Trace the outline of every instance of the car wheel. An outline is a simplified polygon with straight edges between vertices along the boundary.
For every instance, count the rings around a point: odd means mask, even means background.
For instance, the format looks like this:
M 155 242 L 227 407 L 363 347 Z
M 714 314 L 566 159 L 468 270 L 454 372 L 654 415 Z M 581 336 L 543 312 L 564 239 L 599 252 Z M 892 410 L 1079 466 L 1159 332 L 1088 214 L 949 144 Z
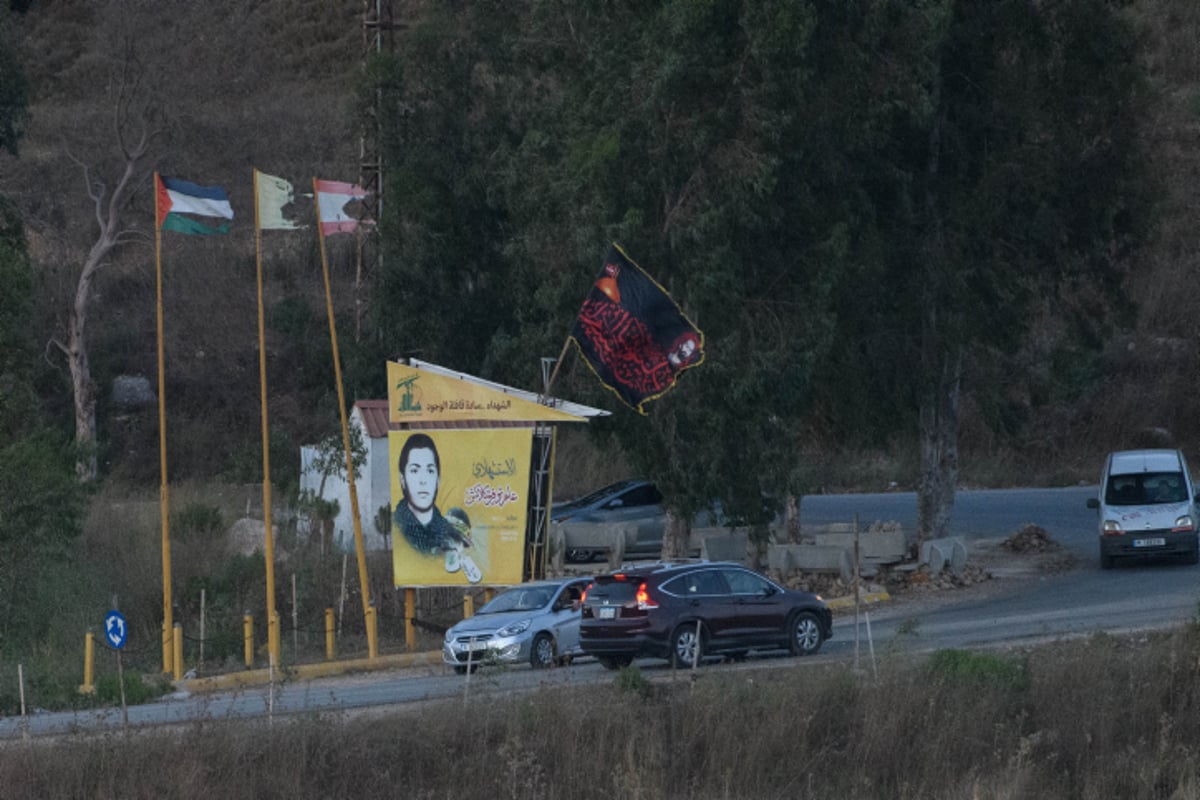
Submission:
M 673 665 L 677 668 L 691 668 L 694 663 L 698 665 L 703 655 L 703 641 L 702 632 L 696 622 L 680 625 L 671 636 L 671 658 Z
M 458 675 L 466 675 L 468 671 L 468 665 L 457 665 L 453 667 L 455 671 Z M 472 664 L 470 667 L 470 672 L 473 673 L 478 669 L 478 664 Z
M 818 652 L 823 642 L 823 636 L 820 625 L 815 615 L 808 612 L 801 612 L 794 617 L 790 626 L 790 645 L 792 654 L 798 656 L 811 655 Z
M 632 657 L 602 657 L 597 659 L 605 669 L 612 670 L 617 670 L 628 666 L 632 661 Z
M 542 632 L 535 637 L 532 643 L 530 655 L 530 663 L 534 669 L 543 669 L 553 666 L 556 661 L 555 645 L 553 639 L 549 634 Z

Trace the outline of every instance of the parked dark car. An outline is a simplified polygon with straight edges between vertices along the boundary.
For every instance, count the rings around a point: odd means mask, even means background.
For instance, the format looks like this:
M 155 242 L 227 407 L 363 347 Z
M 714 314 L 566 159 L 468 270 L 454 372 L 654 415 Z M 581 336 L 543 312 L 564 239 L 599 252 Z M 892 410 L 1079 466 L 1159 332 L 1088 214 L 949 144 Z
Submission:
M 574 500 L 554 505 L 551 510 L 551 520 L 557 522 L 611 523 L 616 522 L 639 522 L 639 540 L 626 550 L 631 556 L 646 555 L 656 557 L 661 553 L 663 532 L 665 527 L 665 511 L 661 504 L 662 495 L 653 484 L 643 480 L 625 480 L 604 487 Z M 566 560 L 573 562 L 589 562 L 604 554 L 604 549 L 572 548 L 566 552 Z
M 813 655 L 832 634 L 831 612 L 819 595 L 786 589 L 738 563 L 697 561 L 648 564 L 594 577 L 585 595 L 580 626 L 581 650 L 611 670 L 626 666 L 638 657 L 668 658 L 675 666 L 688 667 L 709 655 L 722 654 L 741 659 L 751 651 L 785 649 L 796 655 Z

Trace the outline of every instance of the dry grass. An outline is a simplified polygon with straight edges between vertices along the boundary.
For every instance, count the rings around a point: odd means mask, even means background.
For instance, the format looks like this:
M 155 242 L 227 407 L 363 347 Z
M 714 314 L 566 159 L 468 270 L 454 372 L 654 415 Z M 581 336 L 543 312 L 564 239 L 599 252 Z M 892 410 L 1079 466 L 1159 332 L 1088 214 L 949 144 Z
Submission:
M 13 797 L 327 798 L 348 796 L 434 798 L 912 798 L 1200 798 L 1197 758 L 1200 753 L 1200 631 L 1191 627 L 1168 635 L 1131 640 L 1104 637 L 1013 654 L 944 651 L 928 658 L 899 657 L 883 664 L 878 679 L 851 676 L 842 665 L 819 666 L 788 661 L 785 668 L 735 672 L 703 671 L 697 683 L 647 683 L 636 671 L 619 674 L 611 684 L 580 690 L 446 704 L 350 718 L 303 718 L 284 723 L 199 724 L 178 732 L 69 738 L 0 749 L 0 785 Z

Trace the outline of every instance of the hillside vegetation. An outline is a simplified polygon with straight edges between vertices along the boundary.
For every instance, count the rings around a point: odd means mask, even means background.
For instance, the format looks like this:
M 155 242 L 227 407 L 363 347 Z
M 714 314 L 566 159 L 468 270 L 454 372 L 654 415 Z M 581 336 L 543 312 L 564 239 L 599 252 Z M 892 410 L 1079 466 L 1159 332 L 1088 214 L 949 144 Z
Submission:
M 219 240 L 169 239 L 165 248 L 166 373 L 172 477 L 256 481 L 259 412 L 250 184 L 251 167 L 291 178 L 302 192 L 310 176 L 358 179 L 363 39 L 360 4 L 348 2 L 180 3 L 165 15 L 154 2 L 80 2 L 48 0 L 9 20 L 33 89 L 32 116 L 17 159 L 6 157 L 0 170 L 0 191 L 19 204 L 37 272 L 37 332 L 46 349 L 38 379 L 46 409 L 62 426 L 70 425 L 70 383 L 51 341 L 61 339 L 79 265 L 96 235 L 84 177 L 111 183 L 118 166 L 113 126 L 115 70 L 132 57 L 140 65 L 143 96 L 167 131 L 153 161 L 158 171 L 227 187 L 240 219 L 233 236 Z M 1124 287 L 1135 314 L 1117 313 L 1118 326 L 1097 325 L 1105 338 L 1096 355 L 1064 347 L 1061 321 L 1050 304 L 1036 333 L 991 366 L 977 365 L 965 388 L 960 442 L 966 483 L 1000 483 L 1019 475 L 1058 481 L 1093 470 L 1100 452 L 1153 432 L 1190 450 L 1196 435 L 1196 333 L 1190 310 L 1200 302 L 1192 272 L 1196 173 L 1198 11 L 1186 0 L 1141 0 L 1127 9 L 1146 35 L 1143 62 L 1153 91 L 1140 141 L 1163 190 L 1152 243 L 1125 265 Z M 118 407 L 112 403 L 111 384 L 120 375 L 156 376 L 150 179 L 146 174 L 126 219 L 141 238 L 118 252 L 99 280 L 92 302 L 92 364 L 98 389 L 103 474 L 142 484 L 156 479 L 157 420 L 154 407 Z M 271 416 L 281 481 L 296 464 L 295 448 L 334 429 L 336 415 L 315 233 L 270 237 L 264 246 Z M 385 276 L 368 274 L 364 289 L 356 290 L 356 256 L 350 243 L 333 240 L 331 253 L 350 397 L 380 396 L 383 359 L 415 351 L 433 360 L 453 353 L 433 339 L 396 340 L 380 322 L 380 307 L 436 325 L 419 294 L 396 294 Z M 556 352 L 571 323 L 569 304 L 561 314 L 533 322 L 546 332 L 536 349 L 518 348 L 517 331 L 482 320 L 473 337 L 484 351 L 448 358 L 449 365 L 533 387 L 538 357 Z M 820 426 L 833 407 L 818 406 L 790 447 L 800 446 L 818 474 L 838 449 L 881 450 L 900 465 L 886 479 L 914 484 L 911 431 L 903 425 L 859 441 Z M 553 289 L 579 302 L 604 248 L 604 232 L 564 249 L 563 258 L 584 263 Z M 442 17 L 442 36 L 488 46 L 473 27 L 487 18 L 465 6 Z M 610 402 L 572 354 L 560 390 L 605 405 Z M 442 139 L 448 164 L 473 156 L 469 143 Z M 389 46 L 407 54 L 427 45 L 400 29 Z M 565 477 L 564 488 L 581 491 L 609 476 Z M 845 485 L 853 476 L 808 474 L 809 485 Z M 429 12 L 423 3 L 407 3 L 395 10 L 411 23 Z M 706 378 L 700 370 L 681 386 L 684 402 Z M 463 292 L 473 279 L 447 276 L 445 292 Z M 645 265 L 665 280 L 679 268 L 651 260 Z M 910 402 L 885 398 L 869 384 L 864 402 Z M 467 230 L 447 216 L 445 236 Z M 708 376 L 722 381 L 719 352 Z M 494 279 L 489 282 L 496 304 L 505 301 Z M 530 280 L 517 269 L 505 281 Z M 446 104 L 458 103 L 446 85 Z
M 16 206 L 31 267 L 7 286 L 19 313 L 0 315 L 37 402 L 19 414 L 44 420 L 57 436 L 25 440 L 3 491 L 24 501 L 20 526 L 0 517 L 5 657 L 37 641 L 47 662 L 76 649 L 79 635 L 115 593 L 150 640 L 160 619 L 157 520 L 130 513 L 128 501 L 153 505 L 159 479 L 157 398 L 118 403 L 112 388 L 121 375 L 157 379 L 152 170 L 226 188 L 238 215 L 229 237 L 164 237 L 165 397 L 170 480 L 180 491 L 178 584 L 184 619 L 207 588 L 225 613 L 222 656 L 236 660 L 239 614 L 263 596 L 261 556 L 227 557 L 215 543 L 254 492 L 206 487 L 256 485 L 262 478 L 251 169 L 286 177 L 305 193 L 312 177 L 357 181 L 363 123 L 370 119 L 386 169 L 377 269 L 343 236 L 328 247 L 348 398 L 382 397 L 385 359 L 409 355 L 534 389 L 541 358 L 557 355 L 611 240 L 621 240 L 707 333 L 708 357 L 643 417 L 620 407 L 570 352 L 555 392 L 616 412 L 560 447 L 556 491 L 571 495 L 637 471 L 658 482 L 678 513 L 719 497 L 727 511 L 760 524 L 783 496 L 826 488 L 919 487 L 932 455 L 918 447 L 918 430 L 958 427 L 947 474 L 970 486 L 1093 480 L 1105 450 L 1137 443 L 1177 444 L 1200 462 L 1196 259 L 1200 124 L 1200 7 L 1190 0 L 884 2 L 736 3 L 395 2 L 402 23 L 380 55 L 365 57 L 361 3 L 295 0 L 156 3 L 152 0 L 46 0 L 13 6 L 3 22 L 32 94 L 19 154 L 0 153 L 0 193 Z M 294 510 L 299 448 L 336 430 L 338 417 L 316 232 L 263 234 L 271 455 L 279 505 Z M 97 235 L 94 193 L 110 190 L 123 165 L 114 125 L 143 122 L 159 134 L 124 218 L 130 235 L 99 274 L 88 303 L 92 378 L 98 393 L 100 483 L 85 515 L 64 500 L 62 465 L 39 457 L 72 435 L 72 385 L 60 350 L 80 268 Z M 294 541 L 292 569 L 315 610 L 338 595 L 339 563 Z M 79 679 L 59 661 L 52 689 L 67 698 Z M 396 600 L 382 568 L 371 591 L 385 608 Z M 130 118 L 116 117 L 120 91 L 134 89 Z

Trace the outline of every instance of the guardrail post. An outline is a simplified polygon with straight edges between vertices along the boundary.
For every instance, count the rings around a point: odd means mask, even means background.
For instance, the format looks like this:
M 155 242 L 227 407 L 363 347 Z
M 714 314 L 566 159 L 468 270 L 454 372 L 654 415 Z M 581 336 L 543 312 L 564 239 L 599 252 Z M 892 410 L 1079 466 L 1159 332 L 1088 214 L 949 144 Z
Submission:
M 94 673 L 94 633 L 90 630 L 86 632 L 85 641 L 85 654 L 84 677 L 83 683 L 79 688 L 80 693 L 89 694 L 95 694 Z
M 406 648 L 409 652 L 413 652 L 416 648 L 414 618 L 415 620 L 416 589 L 411 588 L 405 589 L 405 634 Z
M 368 645 L 368 658 L 372 661 L 376 660 L 378 655 L 377 626 L 377 611 L 372 602 L 366 610 L 367 633 Z
M 333 660 L 335 657 L 335 639 L 334 612 L 332 607 L 328 607 L 325 611 L 325 636 L 326 656 L 327 660 Z
M 183 671 L 182 667 L 183 663 L 183 639 L 181 623 L 175 622 L 173 625 L 173 674 L 174 680 L 178 681 L 182 679 Z
M 244 629 L 244 658 L 246 667 L 251 668 L 254 662 L 253 633 L 253 618 L 248 612 L 243 617 Z

